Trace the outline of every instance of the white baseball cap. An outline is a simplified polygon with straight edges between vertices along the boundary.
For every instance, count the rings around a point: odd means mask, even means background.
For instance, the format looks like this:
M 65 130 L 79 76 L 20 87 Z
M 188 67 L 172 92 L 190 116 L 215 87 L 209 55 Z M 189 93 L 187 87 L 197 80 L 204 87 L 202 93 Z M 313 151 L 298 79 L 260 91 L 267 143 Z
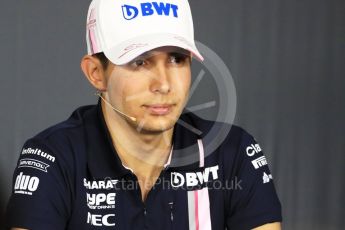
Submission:
M 203 57 L 199 52 L 195 45 L 194 38 L 194 30 L 192 16 L 188 0 L 158 0 L 154 1 L 142 0 L 93 0 L 90 5 L 87 18 L 87 31 L 86 36 L 88 52 L 89 55 L 95 54 L 101 52 L 113 63 L 117 65 L 126 64 L 140 55 L 155 48 L 166 46 L 174 46 L 182 48 L 191 52 L 199 61 L 203 61 Z

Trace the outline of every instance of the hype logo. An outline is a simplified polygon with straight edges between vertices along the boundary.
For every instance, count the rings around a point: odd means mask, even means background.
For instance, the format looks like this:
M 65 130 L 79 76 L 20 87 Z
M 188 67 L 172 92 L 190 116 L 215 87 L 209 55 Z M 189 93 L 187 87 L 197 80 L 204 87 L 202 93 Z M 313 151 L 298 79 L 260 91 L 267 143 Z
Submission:
M 142 16 L 151 16 L 157 14 L 155 15 L 166 16 L 170 16 L 172 12 L 173 17 L 178 18 L 178 6 L 173 4 L 159 2 L 161 3 L 155 2 L 148 2 L 146 3 L 141 3 L 139 8 L 129 5 L 123 5 L 122 8 L 123 17 L 127 20 L 131 20 L 135 18 L 139 15 L 139 9 L 140 9 Z

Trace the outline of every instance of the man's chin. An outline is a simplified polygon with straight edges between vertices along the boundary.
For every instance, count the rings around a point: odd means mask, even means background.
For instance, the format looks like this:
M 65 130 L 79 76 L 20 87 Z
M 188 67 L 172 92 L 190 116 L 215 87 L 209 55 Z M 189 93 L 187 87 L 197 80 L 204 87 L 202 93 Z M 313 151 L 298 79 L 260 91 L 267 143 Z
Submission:
M 142 133 L 151 134 L 159 134 L 163 132 L 167 131 L 173 128 L 176 123 L 175 121 L 167 121 L 165 122 L 161 121 L 158 119 L 157 121 L 144 123 L 138 123 L 136 128 L 138 132 Z

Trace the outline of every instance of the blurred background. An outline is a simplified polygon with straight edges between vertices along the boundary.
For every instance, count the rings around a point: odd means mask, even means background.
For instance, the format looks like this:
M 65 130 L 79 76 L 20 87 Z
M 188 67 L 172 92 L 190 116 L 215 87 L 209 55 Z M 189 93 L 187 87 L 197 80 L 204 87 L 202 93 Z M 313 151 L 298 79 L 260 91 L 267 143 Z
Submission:
M 235 122 L 256 137 L 267 156 L 283 208 L 284 230 L 344 229 L 345 223 L 345 91 L 345 0 L 216 0 L 190 0 L 196 32 L 196 39 L 217 53 L 231 71 L 236 89 L 237 107 Z M 83 76 L 79 67 L 81 57 L 86 53 L 85 32 L 86 14 L 89 0 L 58 1 L 36 0 L 2 0 L 0 19 L 0 47 L 3 52 L 0 56 L 1 124 L 0 141 L 1 145 L 0 164 L 0 219 L 3 224 L 3 215 L 11 190 L 12 174 L 24 141 L 51 125 L 66 119 L 78 106 L 97 103 L 93 90 Z M 219 99 L 216 86 L 206 74 L 190 101 L 190 105 Z M 219 108 L 217 106 L 197 112 L 201 116 L 212 120 Z M 197 63 L 194 67 L 194 75 L 198 74 L 200 67 Z

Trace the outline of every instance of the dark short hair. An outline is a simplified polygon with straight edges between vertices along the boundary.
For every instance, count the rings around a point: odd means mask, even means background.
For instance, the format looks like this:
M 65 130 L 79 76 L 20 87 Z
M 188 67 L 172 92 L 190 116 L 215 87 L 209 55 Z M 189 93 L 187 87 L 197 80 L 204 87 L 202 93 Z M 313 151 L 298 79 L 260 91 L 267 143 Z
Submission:
M 107 69 L 108 65 L 109 65 L 109 61 L 108 59 L 103 52 L 98 53 L 92 55 L 92 56 L 97 58 L 99 59 L 101 63 L 103 68 L 106 69 Z

